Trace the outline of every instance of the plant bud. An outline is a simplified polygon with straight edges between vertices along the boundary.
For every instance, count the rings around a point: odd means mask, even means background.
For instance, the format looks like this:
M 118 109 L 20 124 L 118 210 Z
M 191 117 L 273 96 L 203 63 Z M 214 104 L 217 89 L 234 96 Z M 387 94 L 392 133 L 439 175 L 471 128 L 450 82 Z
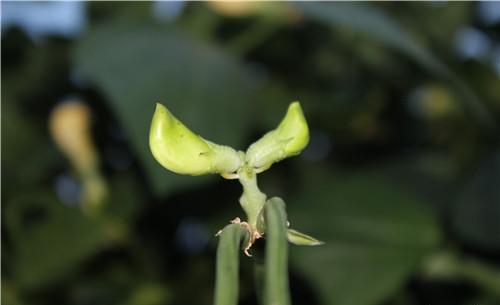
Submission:
M 257 172 L 261 172 L 267 169 L 274 163 L 286 158 L 299 154 L 308 143 L 309 139 L 309 129 L 300 105 L 298 101 L 291 103 L 284 118 L 276 129 L 269 132 L 256 142 L 249 147 L 246 153 L 246 161 L 251 167 L 255 168 Z
M 82 101 L 78 99 L 71 99 L 55 107 L 49 117 L 49 127 L 51 135 L 53 139 L 59 148 L 70 161 L 80 177 L 83 188 L 83 193 L 82 200 L 84 209 L 93 214 L 98 212 L 105 200 L 108 194 L 108 188 L 106 182 L 99 169 L 99 156 L 92 139 L 91 130 L 91 109 Z
M 239 168 L 242 163 L 242 155 L 230 147 L 216 144 L 204 139 L 190 130 L 169 112 L 169 110 L 161 104 L 157 103 L 150 130 L 150 136 L 149 140 L 150 148 L 155 159 L 163 166 L 169 170 L 176 173 L 196 176 L 210 173 L 229 174 L 235 172 Z
M 91 112 L 89 107 L 79 100 L 74 99 L 56 106 L 50 115 L 49 124 L 51 135 L 55 142 L 61 150 L 68 158 L 80 174 L 84 175 L 84 173 L 97 167 L 98 160 L 97 152 L 91 137 Z

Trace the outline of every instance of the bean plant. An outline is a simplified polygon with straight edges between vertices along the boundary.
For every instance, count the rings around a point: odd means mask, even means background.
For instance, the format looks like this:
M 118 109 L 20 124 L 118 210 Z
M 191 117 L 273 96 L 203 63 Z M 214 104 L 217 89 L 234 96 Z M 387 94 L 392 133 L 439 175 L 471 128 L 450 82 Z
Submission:
M 252 246 L 258 239 L 265 238 L 264 271 L 256 286 L 264 291 L 257 291 L 262 305 L 285 305 L 290 304 L 288 277 L 288 241 L 298 245 L 322 245 L 321 241 L 295 230 L 289 228 L 290 224 L 287 219 L 285 202 L 279 197 L 270 198 L 259 189 L 256 175 L 268 169 L 275 163 L 300 153 L 309 142 L 309 129 L 299 102 L 291 102 L 285 116 L 276 129 L 269 132 L 248 147 L 246 152 L 236 150 L 228 146 L 220 145 L 205 139 L 191 131 L 164 106 L 158 103 L 151 124 L 149 141 L 152 154 L 161 165 L 174 173 L 195 176 L 207 174 L 218 174 L 227 179 L 238 179 L 244 189 L 239 201 L 246 215 L 245 221 L 237 217 L 215 235 L 219 237 L 216 262 L 216 273 L 214 305 L 232 305 L 238 303 L 238 273 L 240 246 L 246 256 L 252 257 L 251 250 Z

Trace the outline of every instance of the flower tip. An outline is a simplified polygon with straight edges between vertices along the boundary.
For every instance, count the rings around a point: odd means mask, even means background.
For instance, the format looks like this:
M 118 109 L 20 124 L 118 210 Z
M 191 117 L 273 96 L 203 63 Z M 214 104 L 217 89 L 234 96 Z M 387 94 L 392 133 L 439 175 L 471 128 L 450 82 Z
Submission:
M 290 103 L 289 108 L 290 109 L 294 109 L 294 110 L 296 109 L 301 110 L 300 102 L 298 101 L 294 101 Z
M 155 110 L 155 114 L 158 113 L 169 113 L 168 109 L 162 104 L 160 102 L 156 102 Z
M 177 120 L 171 113 L 166 106 L 158 102 L 157 101 L 155 108 L 151 125 L 151 131 L 149 132 L 159 132 L 163 127 L 167 126 L 171 126 L 172 123 Z
M 287 111 L 287 115 L 289 114 L 293 114 L 300 117 L 303 117 L 303 111 L 299 101 L 295 101 L 291 103 L 290 104 Z
M 274 163 L 286 158 L 299 154 L 304 147 L 308 144 L 309 138 L 309 129 L 299 101 L 295 101 L 289 104 L 286 114 L 276 129 L 267 133 L 260 139 L 249 147 L 247 151 L 246 158 L 247 163 L 255 168 L 259 172 L 264 171 Z

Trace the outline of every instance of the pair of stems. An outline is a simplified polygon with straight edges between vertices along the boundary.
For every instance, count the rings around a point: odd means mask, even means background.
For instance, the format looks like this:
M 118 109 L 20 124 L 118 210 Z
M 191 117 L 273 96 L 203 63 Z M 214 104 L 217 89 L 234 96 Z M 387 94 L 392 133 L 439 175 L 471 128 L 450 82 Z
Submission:
M 278 198 L 273 198 L 265 202 L 264 209 L 264 219 L 266 226 L 266 242 L 263 283 L 256 283 L 257 289 L 263 288 L 263 292 L 258 291 L 257 296 L 262 295 L 262 305 L 289 305 L 290 301 L 288 275 L 288 252 L 287 229 L 287 217 L 284 202 Z M 239 261 L 241 244 L 250 238 L 248 230 L 240 224 L 230 224 L 225 227 L 219 236 L 220 238 L 217 251 L 216 270 L 215 296 L 214 301 L 214 305 L 236 305 L 238 302 L 239 281 L 238 276 L 239 272 Z

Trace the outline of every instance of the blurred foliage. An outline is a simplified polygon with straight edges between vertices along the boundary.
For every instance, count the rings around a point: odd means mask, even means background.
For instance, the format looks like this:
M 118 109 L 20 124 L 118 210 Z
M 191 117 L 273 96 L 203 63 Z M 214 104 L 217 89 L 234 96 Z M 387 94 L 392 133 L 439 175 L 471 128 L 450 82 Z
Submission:
M 53 280 L 69 269 L 75 268 L 81 259 L 93 253 L 95 249 L 101 247 L 103 243 L 102 230 L 98 223 L 82 216 L 79 211 L 61 205 L 53 194 L 45 194 L 41 192 L 33 192 L 25 196 L 21 195 L 17 198 L 11 200 L 6 211 L 6 225 L 12 238 L 13 245 L 16 249 L 14 264 L 15 276 L 19 284 L 28 288 L 45 284 Z
M 205 3 L 89 2 L 84 4 L 87 20 L 84 31 L 69 37 L 50 34 L 34 36 L 24 27 L 2 25 L 2 301 L 6 304 L 209 304 L 213 297 L 216 232 L 242 213 L 237 200 L 241 190 L 237 182 L 205 177 L 183 177 L 166 171 L 154 161 L 147 145 L 149 125 L 156 101 L 164 104 L 194 131 L 215 142 L 242 149 L 276 126 L 289 102 L 300 100 L 312 131 L 310 144 L 300 156 L 281 163 L 259 177 L 262 190 L 285 199 L 292 226 L 327 242 L 320 248 L 290 247 L 291 288 L 293 303 L 346 305 L 493 304 L 499 303 L 500 271 L 499 75 L 500 22 L 485 22 L 483 3 Z M 49 115 L 58 104 L 76 99 L 88 105 L 92 127 L 90 131 L 107 191 L 98 214 L 82 211 L 86 181 L 49 134 Z M 255 304 L 252 259 L 241 258 L 241 304 Z M 467 53 L 482 46 L 477 40 L 464 41 L 468 49 L 460 49 L 459 33 L 472 29 L 487 41 L 481 53 Z M 27 3 L 23 8 L 38 4 L 48 9 L 58 3 Z
M 253 96 L 251 78 L 242 66 L 223 51 L 209 45 L 198 44 L 187 36 L 176 30 L 161 25 L 112 23 L 97 26 L 76 44 L 76 67 L 93 81 L 103 90 L 112 102 L 113 109 L 117 114 L 153 185 L 158 192 L 176 189 L 197 180 L 177 175 L 167 175 L 152 157 L 148 143 L 148 132 L 152 114 L 156 102 L 164 103 L 189 126 L 212 141 L 238 147 L 242 146 L 242 135 L 248 127 L 253 115 L 249 112 Z M 141 62 L 140 66 L 130 65 L 131 62 Z M 136 87 L 132 92 L 122 89 Z M 162 64 L 157 63 L 163 57 Z
M 452 218 L 454 229 L 464 242 L 471 243 L 492 251 L 496 251 L 500 250 L 500 214 L 500 208 L 497 203 L 500 202 L 500 190 L 498 187 L 500 179 L 500 153 L 494 152 L 492 156 L 486 157 L 479 166 L 478 170 L 465 182 L 464 187 L 460 192 L 460 196 L 457 202 Z
M 326 245 L 314 250 L 298 248 L 292 252 L 299 268 L 313 280 L 316 286 L 322 288 L 323 301 L 335 304 L 376 304 L 382 301 L 390 291 L 396 290 L 415 269 L 424 256 L 437 246 L 440 239 L 440 231 L 434 218 L 424 206 L 409 194 L 399 190 L 394 190 L 392 185 L 378 171 L 346 174 L 336 173 L 335 176 L 321 171 L 311 171 L 306 173 L 308 179 L 304 181 L 304 187 L 318 198 L 312 203 L 307 192 L 290 202 L 290 217 L 294 225 L 312 232 L 323 232 Z M 308 185 L 311 181 L 315 181 L 313 185 Z M 309 204 L 314 204 L 314 210 Z

